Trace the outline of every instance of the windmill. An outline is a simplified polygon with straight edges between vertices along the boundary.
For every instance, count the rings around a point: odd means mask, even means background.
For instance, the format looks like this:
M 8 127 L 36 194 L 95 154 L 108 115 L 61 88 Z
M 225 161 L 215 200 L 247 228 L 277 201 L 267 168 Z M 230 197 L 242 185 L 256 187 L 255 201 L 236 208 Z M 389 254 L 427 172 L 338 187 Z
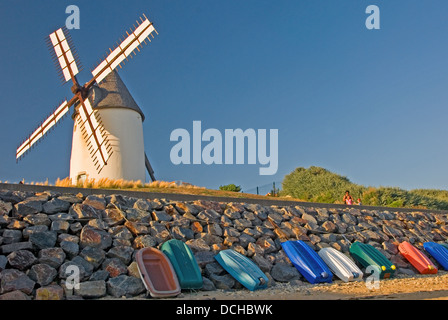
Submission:
M 153 33 L 158 34 L 151 22 L 144 14 L 137 23 L 117 46 L 92 70 L 93 78 L 81 86 L 76 77 L 81 69 L 77 53 L 72 48 L 72 41 L 67 29 L 63 27 L 50 34 L 48 39 L 48 43 L 63 83 L 72 81 L 73 85 L 70 89 L 74 96 L 69 100 L 64 100 L 47 119 L 40 124 L 16 150 L 16 159 L 19 160 L 63 118 L 67 115 L 70 107 L 74 106 L 74 111 L 72 116 L 74 123 L 70 164 L 70 177 L 75 183 L 86 178 L 103 178 L 145 181 L 145 167 L 154 182 L 154 172 L 144 151 L 142 123 L 144 116 L 118 75 L 115 69 L 125 63 L 147 41 L 151 41 L 149 36 L 154 37 Z

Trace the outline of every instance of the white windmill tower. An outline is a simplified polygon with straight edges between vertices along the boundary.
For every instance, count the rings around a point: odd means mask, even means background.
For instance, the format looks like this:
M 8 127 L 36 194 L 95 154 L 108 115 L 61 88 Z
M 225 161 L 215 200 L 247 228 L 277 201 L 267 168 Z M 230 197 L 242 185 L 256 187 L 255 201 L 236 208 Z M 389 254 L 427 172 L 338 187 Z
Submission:
M 126 33 L 125 39 L 116 47 L 107 56 L 92 72 L 93 78 L 81 87 L 78 82 L 76 76 L 79 72 L 77 55 L 71 48 L 71 39 L 66 28 L 61 28 L 50 34 L 49 43 L 64 83 L 72 79 L 73 85 L 71 90 L 74 95 L 70 100 L 66 100 L 17 148 L 16 159 L 20 159 L 26 153 L 51 129 L 66 115 L 70 107 L 74 106 L 73 119 L 74 123 L 71 158 L 70 163 L 70 177 L 73 183 L 86 178 L 98 179 L 103 178 L 145 181 L 145 166 L 151 178 L 155 180 L 154 173 L 144 151 L 142 123 L 145 117 L 115 70 L 117 66 L 121 66 L 136 50 L 152 36 L 154 32 L 158 34 L 151 22 L 143 15 L 137 27 Z

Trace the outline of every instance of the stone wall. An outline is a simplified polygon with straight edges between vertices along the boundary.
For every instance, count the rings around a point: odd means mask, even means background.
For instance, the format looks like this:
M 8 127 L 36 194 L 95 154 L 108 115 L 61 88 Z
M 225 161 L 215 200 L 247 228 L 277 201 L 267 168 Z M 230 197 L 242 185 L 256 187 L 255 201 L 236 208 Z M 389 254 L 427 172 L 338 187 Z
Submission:
M 358 241 L 371 244 L 384 253 L 397 267 L 397 273 L 412 275 L 417 271 L 399 255 L 396 242 L 409 241 L 421 250 L 424 241 L 446 241 L 448 234 L 448 217 L 446 213 L 422 211 L 401 211 L 356 208 L 356 206 L 343 208 L 313 207 L 296 205 L 282 206 L 241 203 L 228 203 L 204 200 L 188 201 L 173 201 L 162 199 L 141 199 L 118 194 L 102 195 L 63 194 L 55 191 L 40 192 L 0 190 L 0 299 L 95 299 L 111 297 L 145 297 L 146 290 L 139 276 L 134 257 L 136 252 L 143 247 L 160 247 L 163 242 L 173 238 L 185 241 L 193 251 L 203 274 L 204 285 L 202 290 L 231 289 L 245 290 L 213 258 L 219 250 L 231 248 L 251 258 L 267 275 L 272 286 L 279 282 L 286 282 L 298 285 L 306 281 L 292 265 L 281 248 L 281 241 L 298 239 L 306 241 L 314 250 L 331 246 L 347 254 L 351 242 Z M 80 271 L 80 287 L 71 289 L 66 284 L 73 274 L 71 265 L 76 265 Z

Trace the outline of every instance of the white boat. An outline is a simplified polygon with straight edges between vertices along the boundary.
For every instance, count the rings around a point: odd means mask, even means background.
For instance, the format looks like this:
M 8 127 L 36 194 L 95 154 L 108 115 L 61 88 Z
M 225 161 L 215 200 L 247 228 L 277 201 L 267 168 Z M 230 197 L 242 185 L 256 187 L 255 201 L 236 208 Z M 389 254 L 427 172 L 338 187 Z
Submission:
M 344 282 L 356 281 L 360 281 L 363 277 L 363 273 L 353 260 L 341 252 L 331 247 L 327 247 L 319 250 L 318 254 L 327 265 L 334 274 Z

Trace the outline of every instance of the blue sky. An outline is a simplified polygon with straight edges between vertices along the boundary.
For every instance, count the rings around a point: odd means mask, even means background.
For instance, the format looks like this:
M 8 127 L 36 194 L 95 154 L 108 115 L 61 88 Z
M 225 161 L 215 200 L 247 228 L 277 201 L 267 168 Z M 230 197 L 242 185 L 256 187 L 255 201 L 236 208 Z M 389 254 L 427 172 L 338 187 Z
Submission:
M 46 36 L 66 23 L 66 6 L 74 4 L 80 8 L 80 30 L 69 30 L 84 69 L 78 76 L 79 83 L 90 81 L 90 72 L 107 52 L 144 12 L 153 23 L 160 34 L 118 72 L 145 115 L 144 130 L 145 148 L 158 179 L 167 181 L 180 180 L 211 188 L 230 183 L 241 185 L 244 191 L 253 191 L 255 187 L 279 182 L 296 167 L 321 166 L 366 186 L 397 186 L 405 189 L 422 188 L 447 189 L 448 132 L 446 122 L 448 115 L 448 1 L 399 0 L 391 1 L 369 0 L 285 0 L 207 1 L 203 0 L 65 1 L 58 0 L 26 1 L 0 1 L 0 93 L 0 181 L 54 181 L 68 176 L 73 121 L 68 117 L 19 162 L 15 161 L 15 149 L 66 97 L 70 98 L 70 83 L 62 86 L 45 42 Z M 170 160 L 170 151 L 175 143 L 169 140 L 172 130 L 183 128 L 191 132 L 194 120 L 201 120 L 203 129 L 278 129 L 278 172 L 272 176 L 259 176 L 259 165 L 173 165 Z M 372 4 L 380 8 L 380 30 L 369 30 L 365 27 L 366 7 Z

